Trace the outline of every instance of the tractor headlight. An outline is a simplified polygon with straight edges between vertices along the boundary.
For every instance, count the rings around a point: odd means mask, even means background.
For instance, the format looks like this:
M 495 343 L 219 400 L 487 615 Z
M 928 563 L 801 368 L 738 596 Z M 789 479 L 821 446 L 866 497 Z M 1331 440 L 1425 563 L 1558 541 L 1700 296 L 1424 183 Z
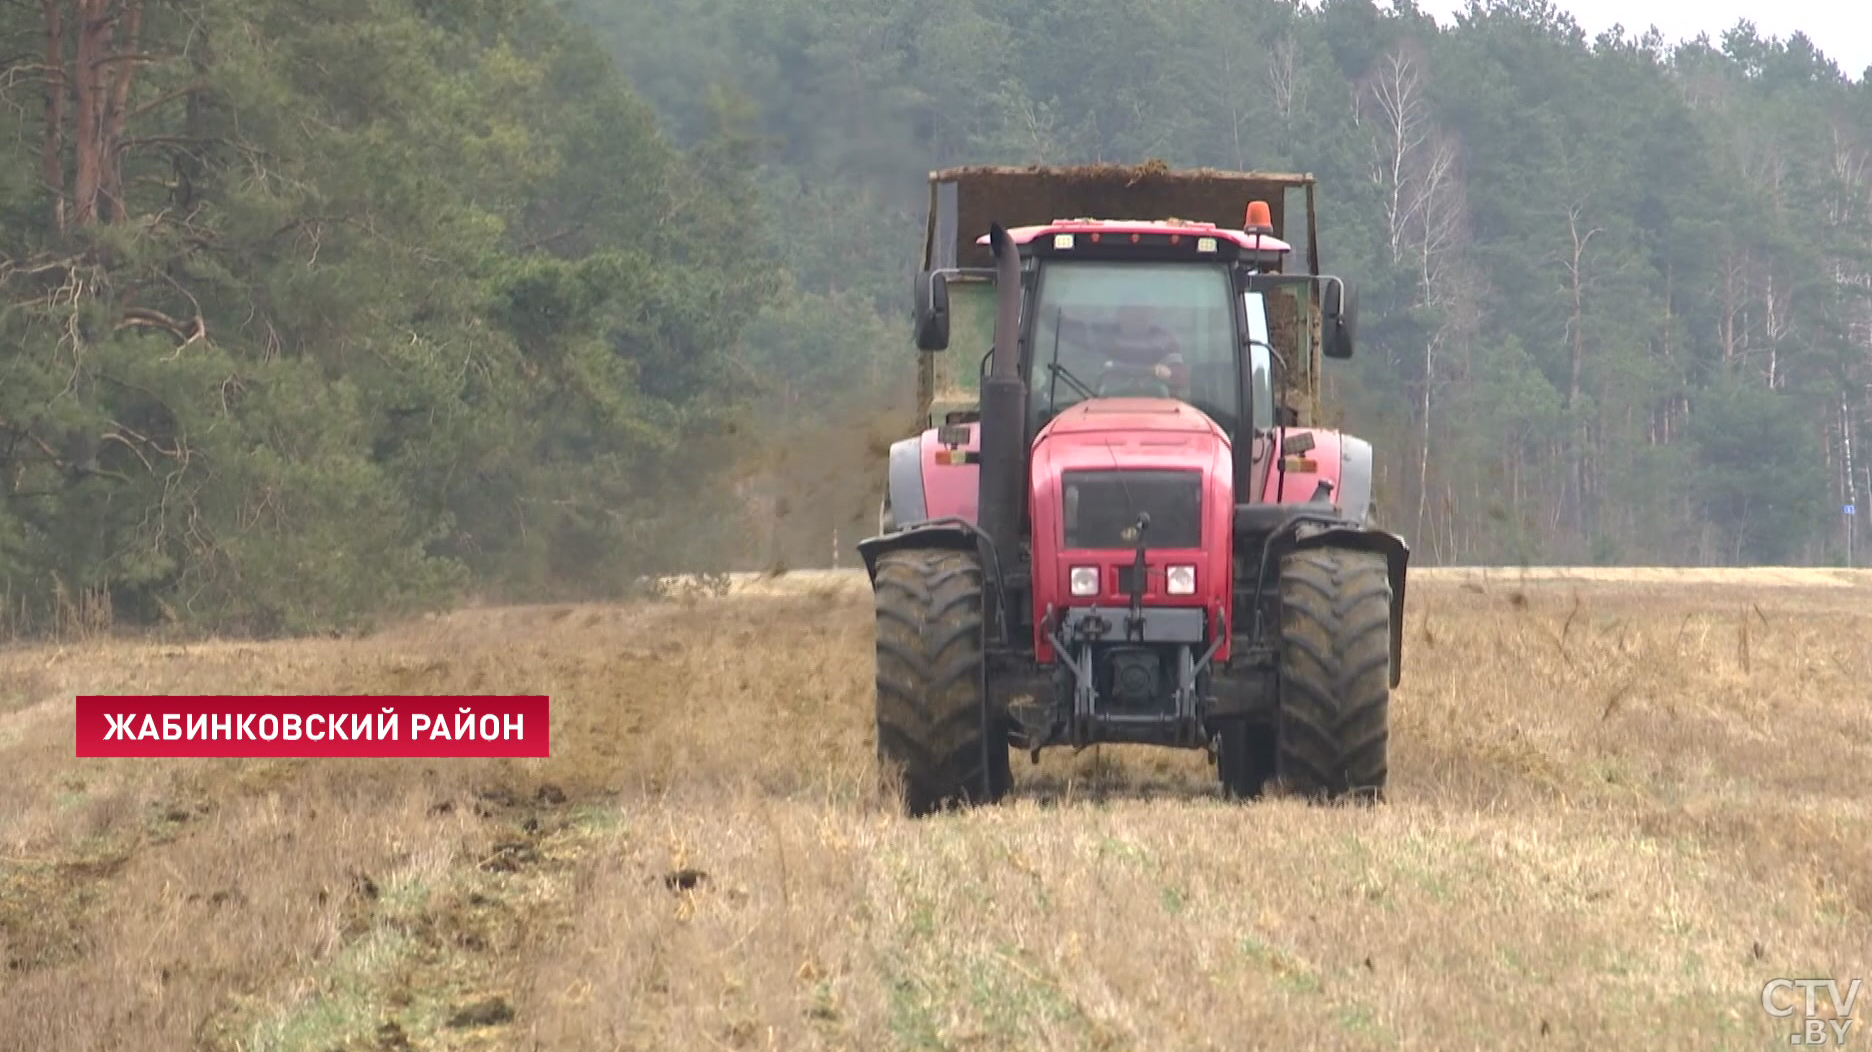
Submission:
M 1166 590 L 1168 594 L 1181 596 L 1195 594 L 1196 567 L 1189 565 L 1177 565 L 1168 568 L 1166 574 Z
M 1099 572 L 1097 567 L 1073 567 L 1070 573 L 1070 592 L 1075 597 L 1083 597 L 1096 595 L 1099 588 Z

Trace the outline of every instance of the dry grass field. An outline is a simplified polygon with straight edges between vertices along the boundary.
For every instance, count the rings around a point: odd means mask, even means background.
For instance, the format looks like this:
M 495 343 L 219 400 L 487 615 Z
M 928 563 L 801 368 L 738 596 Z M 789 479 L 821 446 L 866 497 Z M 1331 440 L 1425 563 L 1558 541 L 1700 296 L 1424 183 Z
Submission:
M 1018 798 L 1002 808 L 912 823 L 877 807 L 871 772 L 869 610 L 861 577 L 737 581 L 734 594 L 632 605 L 470 610 L 358 639 L 261 645 L 101 642 L 0 652 L 0 1049 L 398 1050 L 403 1049 L 1333 1049 L 1786 1048 L 1788 1024 L 1762 1012 L 1761 985 L 1773 976 L 1872 978 L 1872 580 L 1841 574 L 1451 571 L 1413 578 L 1404 684 L 1394 697 L 1393 801 L 1375 809 L 1224 803 L 1202 756 L 1106 750 L 1017 762 Z M 120 692 L 545 692 L 553 695 L 555 758 L 546 761 L 204 762 L 73 759 L 72 695 Z M 1872 1047 L 1872 990 L 1846 1047 Z

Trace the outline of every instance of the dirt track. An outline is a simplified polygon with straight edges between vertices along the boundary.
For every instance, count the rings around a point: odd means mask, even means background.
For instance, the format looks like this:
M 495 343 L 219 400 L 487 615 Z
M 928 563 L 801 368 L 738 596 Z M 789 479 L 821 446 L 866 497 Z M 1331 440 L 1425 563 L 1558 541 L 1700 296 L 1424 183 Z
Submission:
M 994 811 L 910 824 L 869 804 L 869 621 L 859 574 L 737 579 L 733 596 L 634 606 L 469 610 L 358 641 L 180 646 L 109 643 L 12 650 L 0 658 L 0 1049 L 194 1048 L 1241 1048 L 1248 1033 L 1270 1047 L 1367 1048 L 1788 1047 L 1758 997 L 1772 976 L 1871 977 L 1872 865 L 1872 573 L 1706 571 L 1674 584 L 1649 571 L 1429 571 L 1413 578 L 1405 684 L 1395 704 L 1394 804 L 1371 811 L 1222 803 L 1200 756 L 1112 751 L 1017 763 L 1020 799 Z M 218 763 L 73 761 L 69 698 L 80 691 L 546 691 L 554 697 L 556 758 L 541 762 Z

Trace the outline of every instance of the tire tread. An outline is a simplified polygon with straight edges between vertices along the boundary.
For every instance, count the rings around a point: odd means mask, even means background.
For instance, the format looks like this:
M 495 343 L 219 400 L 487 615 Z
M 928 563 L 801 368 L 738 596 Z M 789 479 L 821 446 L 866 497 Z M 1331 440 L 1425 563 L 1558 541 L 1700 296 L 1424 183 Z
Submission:
M 1351 549 L 1319 548 L 1291 552 L 1281 562 L 1280 712 L 1276 762 L 1277 780 L 1287 792 L 1316 799 L 1351 795 L 1382 798 L 1388 777 L 1391 588 L 1386 561 L 1378 554 Z
M 899 549 L 878 556 L 875 577 L 876 732 L 879 762 L 902 773 L 902 805 L 914 817 L 953 807 L 998 800 L 1007 791 L 1012 772 L 1002 722 L 986 720 L 983 692 L 983 575 L 978 557 L 974 553 L 944 549 Z

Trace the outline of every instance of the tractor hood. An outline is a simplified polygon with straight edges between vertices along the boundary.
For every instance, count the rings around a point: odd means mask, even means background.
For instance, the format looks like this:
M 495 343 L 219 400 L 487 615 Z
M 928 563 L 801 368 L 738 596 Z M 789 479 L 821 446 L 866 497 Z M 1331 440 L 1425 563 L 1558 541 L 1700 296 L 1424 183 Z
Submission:
M 1030 501 L 1033 577 L 1037 612 L 1076 606 L 1122 608 L 1127 602 L 1139 536 L 1133 528 L 1141 511 L 1150 515 L 1150 526 L 1141 537 L 1147 549 L 1144 603 L 1152 607 L 1194 607 L 1219 615 L 1228 609 L 1233 495 L 1233 451 L 1226 433 L 1202 412 L 1180 401 L 1150 398 L 1093 399 L 1066 410 L 1042 429 L 1033 446 Z M 1195 567 L 1194 591 L 1170 593 L 1164 576 L 1170 567 Z M 1073 594 L 1070 582 L 1073 571 L 1096 572 L 1096 592 Z M 1036 653 L 1051 654 L 1050 644 L 1036 627 Z
M 1229 517 L 1232 512 L 1233 453 L 1226 433 L 1201 411 L 1177 400 L 1152 398 L 1093 399 L 1068 408 L 1039 432 L 1032 449 L 1031 496 L 1036 548 L 1070 546 L 1070 538 L 1060 517 L 1069 496 L 1062 487 L 1063 476 L 1073 472 L 1140 473 L 1154 478 L 1165 472 L 1182 472 L 1165 478 L 1165 485 L 1183 486 L 1192 502 L 1200 497 L 1204 526 L 1200 538 L 1175 528 L 1158 512 L 1152 511 L 1153 522 L 1163 521 L 1148 543 L 1190 549 L 1214 545 L 1213 551 L 1226 551 Z M 1142 511 L 1151 511 L 1145 494 L 1149 481 L 1133 486 L 1128 481 L 1115 483 Z M 1196 525 L 1175 509 L 1164 509 L 1190 529 Z M 1209 537 L 1210 523 L 1218 533 Z
M 1062 472 L 1111 472 L 1117 470 L 1207 472 L 1203 496 L 1212 485 L 1222 485 L 1216 501 L 1229 508 L 1233 461 L 1227 433 L 1199 409 L 1173 399 L 1090 399 L 1060 413 L 1033 438 L 1033 500 L 1040 505 L 1052 504 L 1060 495 L 1055 491 Z

